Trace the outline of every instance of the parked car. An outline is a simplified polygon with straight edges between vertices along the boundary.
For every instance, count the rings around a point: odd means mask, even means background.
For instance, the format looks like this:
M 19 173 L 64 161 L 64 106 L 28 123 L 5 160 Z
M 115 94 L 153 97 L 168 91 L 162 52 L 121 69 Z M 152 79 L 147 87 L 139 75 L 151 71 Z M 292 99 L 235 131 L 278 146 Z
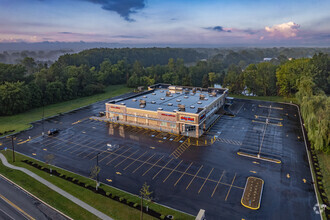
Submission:
M 105 116 L 105 112 L 99 112 L 99 116 L 101 117 Z
M 59 133 L 59 129 L 55 128 L 51 129 L 48 131 L 48 134 L 49 136 L 52 135 Z

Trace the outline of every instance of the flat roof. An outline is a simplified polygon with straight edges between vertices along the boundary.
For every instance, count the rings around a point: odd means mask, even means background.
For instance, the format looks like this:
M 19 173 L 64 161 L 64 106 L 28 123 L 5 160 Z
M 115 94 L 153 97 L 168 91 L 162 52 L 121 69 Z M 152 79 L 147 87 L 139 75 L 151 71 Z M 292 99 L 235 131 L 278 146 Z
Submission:
M 206 91 L 196 91 L 196 93 L 192 93 L 192 90 L 189 90 L 189 93 L 185 93 L 185 91 L 181 92 L 171 93 L 171 96 L 166 96 L 166 92 L 170 89 L 155 89 L 142 94 L 137 96 L 126 99 L 119 100 L 115 102 L 108 102 L 114 104 L 119 104 L 124 103 L 126 107 L 130 108 L 134 108 L 144 110 L 154 111 L 161 110 L 158 108 L 162 108 L 162 111 L 175 112 L 175 110 L 179 111 L 179 104 L 185 105 L 185 112 L 197 114 L 199 108 L 205 108 L 218 98 L 223 94 L 223 90 L 216 90 L 217 94 L 216 97 Z M 145 100 L 146 104 L 144 108 L 140 106 L 140 100 Z M 203 94 L 205 97 L 204 101 L 200 99 L 200 94 Z

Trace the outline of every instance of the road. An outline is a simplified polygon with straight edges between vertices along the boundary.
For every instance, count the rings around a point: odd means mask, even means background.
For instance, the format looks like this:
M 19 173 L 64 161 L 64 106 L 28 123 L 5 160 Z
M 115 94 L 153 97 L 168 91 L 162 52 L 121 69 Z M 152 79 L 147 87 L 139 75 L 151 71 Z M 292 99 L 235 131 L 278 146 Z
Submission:
M 32 197 L 16 186 L 4 179 L 0 175 L 0 218 L 5 220 L 10 219 L 20 220 L 33 219 L 43 220 L 56 219 L 68 219 L 62 215 L 46 205 L 35 198 Z

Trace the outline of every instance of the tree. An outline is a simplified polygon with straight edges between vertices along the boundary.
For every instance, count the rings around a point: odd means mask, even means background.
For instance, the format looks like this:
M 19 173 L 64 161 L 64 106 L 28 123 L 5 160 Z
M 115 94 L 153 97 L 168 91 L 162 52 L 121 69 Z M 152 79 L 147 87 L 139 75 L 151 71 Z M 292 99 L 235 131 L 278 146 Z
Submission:
M 326 94 L 330 94 L 330 58 L 328 54 L 318 53 L 320 54 L 315 54 L 311 60 L 310 61 L 311 63 L 312 73 L 314 81 L 319 88 L 323 90 Z
M 3 115 L 10 115 L 25 111 L 29 108 L 30 98 L 30 93 L 28 88 L 25 84 L 24 82 L 4 82 L 4 84 L 0 85 L 0 114 Z
M 52 164 L 55 158 L 56 157 L 52 154 L 48 154 L 44 156 L 45 163 L 48 165 L 49 165 L 50 173 L 52 176 L 52 169 L 50 165 Z
M 219 75 L 215 74 L 214 72 L 210 72 L 208 75 L 209 81 L 211 87 L 214 87 L 214 85 L 218 80 Z
M 241 94 L 244 89 L 244 75 L 239 67 L 235 65 L 231 65 L 228 69 L 228 72 L 224 79 L 224 87 L 228 87 L 229 88 L 231 93 L 236 94 Z
M 295 60 L 289 61 L 279 67 L 276 72 L 277 83 L 276 83 L 279 88 L 279 95 L 286 96 L 286 97 L 291 96 L 293 96 L 297 91 L 297 86 L 299 82 L 300 77 L 304 75 L 305 76 L 311 76 L 311 72 L 310 69 L 309 59 L 299 59 Z
M 90 171 L 90 176 L 93 180 L 94 178 L 96 182 L 96 192 L 98 189 L 99 183 L 97 177 L 101 169 L 99 166 L 96 165 L 92 167 Z
M 21 62 L 21 63 L 26 69 L 28 74 L 32 74 L 34 72 L 36 65 L 36 63 L 34 59 L 30 57 L 25 57 Z
M 208 74 L 204 74 L 202 80 L 202 87 L 204 88 L 208 88 L 210 83 L 209 80 Z
M 142 220 L 143 218 L 143 200 L 146 200 L 147 202 L 146 204 L 152 200 L 151 194 L 153 193 L 153 192 L 149 190 L 149 188 L 150 186 L 145 182 L 142 187 L 140 191 L 141 201 L 141 212 L 140 219 Z M 147 207 L 147 212 L 148 210 L 148 205 Z

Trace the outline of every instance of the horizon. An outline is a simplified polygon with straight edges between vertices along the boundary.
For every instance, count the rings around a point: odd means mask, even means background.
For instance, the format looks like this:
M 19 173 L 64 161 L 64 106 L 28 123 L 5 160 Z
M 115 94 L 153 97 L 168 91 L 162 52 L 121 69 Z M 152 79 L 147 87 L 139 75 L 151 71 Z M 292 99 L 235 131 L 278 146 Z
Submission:
M 0 23 L 2 27 L 0 31 L 0 43 L 44 43 L 48 42 L 61 43 L 97 43 L 127 45 L 135 45 L 189 47 L 321 47 L 330 47 L 330 33 L 329 20 L 330 2 L 325 0 L 319 0 L 315 2 L 293 0 L 289 1 L 246 1 L 242 0 L 224 1 L 207 0 L 202 2 L 181 0 L 163 2 L 155 0 L 104 0 L 100 1 L 88 0 L 71 0 L 67 1 L 61 0 L 57 1 L 51 0 L 32 0 L 28 2 L 21 0 L 0 0 L 4 6 L 0 8 Z

